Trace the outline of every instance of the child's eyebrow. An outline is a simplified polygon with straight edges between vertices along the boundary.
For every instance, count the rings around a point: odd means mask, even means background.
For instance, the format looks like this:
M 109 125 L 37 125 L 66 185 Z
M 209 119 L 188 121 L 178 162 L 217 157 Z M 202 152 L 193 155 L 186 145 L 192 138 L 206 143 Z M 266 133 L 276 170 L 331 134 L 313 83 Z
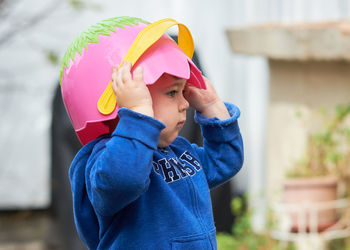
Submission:
M 180 78 L 175 76 L 171 76 L 173 80 L 174 81 L 170 81 L 172 82 L 165 85 L 167 86 L 163 86 L 166 88 L 177 87 L 181 87 L 186 85 L 187 81 L 186 79 Z
M 173 76 L 175 82 L 177 82 L 181 81 L 181 84 L 183 81 L 187 82 L 187 80 L 183 78 L 178 78 L 180 77 Z
M 184 82 L 180 81 L 182 82 L 177 81 L 175 82 L 168 87 L 182 87 L 186 85 L 187 81 Z M 182 80 L 181 77 L 180 79 Z

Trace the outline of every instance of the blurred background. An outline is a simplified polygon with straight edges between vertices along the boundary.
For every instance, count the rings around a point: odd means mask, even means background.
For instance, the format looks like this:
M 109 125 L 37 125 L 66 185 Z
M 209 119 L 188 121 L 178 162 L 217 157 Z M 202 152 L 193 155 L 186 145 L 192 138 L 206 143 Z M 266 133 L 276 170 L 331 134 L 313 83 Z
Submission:
M 213 205 L 217 228 L 219 249 L 348 249 L 350 216 L 349 211 L 349 125 L 348 117 L 350 98 L 350 25 L 350 0 L 223 0 L 217 1 L 201 0 L 132 0 L 126 1 L 84 0 L 0 0 L 0 113 L 2 117 L 0 128 L 0 249 L 83 249 L 73 226 L 71 211 L 70 190 L 67 173 L 71 159 L 80 146 L 67 119 L 58 88 L 60 62 L 70 42 L 82 31 L 98 21 L 115 16 L 136 16 L 152 22 L 169 17 L 186 24 L 191 31 L 195 43 L 197 61 L 205 75 L 209 78 L 224 101 L 235 103 L 243 111 L 239 121 L 245 144 L 245 161 L 243 169 L 228 184 L 212 193 Z M 290 183 L 285 183 L 292 177 L 326 176 L 326 194 L 321 194 L 312 187 L 311 197 L 321 197 L 315 200 L 303 197 L 308 191 L 290 195 Z M 175 28 L 168 32 L 172 35 L 178 34 Z M 331 186 L 337 187 L 334 192 L 327 189 Z M 329 176 L 336 177 L 332 183 Z M 187 127 L 188 132 L 195 127 Z

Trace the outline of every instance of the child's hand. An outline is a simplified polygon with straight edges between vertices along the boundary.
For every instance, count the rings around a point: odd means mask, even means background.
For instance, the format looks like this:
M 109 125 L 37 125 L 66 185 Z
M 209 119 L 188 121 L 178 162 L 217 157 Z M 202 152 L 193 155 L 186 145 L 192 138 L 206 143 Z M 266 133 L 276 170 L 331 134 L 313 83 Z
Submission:
M 204 77 L 207 89 L 199 89 L 193 86 L 187 84 L 185 89 L 184 96 L 189 103 L 191 107 L 199 112 L 207 118 L 211 118 L 216 117 L 221 120 L 228 119 L 230 116 L 225 105 L 224 104 L 207 78 Z
M 139 67 L 135 69 L 132 77 L 130 72 L 131 68 L 131 63 L 125 62 L 119 69 L 119 70 L 115 67 L 113 67 L 112 80 L 112 86 L 116 96 L 118 107 L 124 107 L 139 113 L 153 117 L 154 116 L 152 105 L 152 99 L 149 91 L 143 79 L 143 68 Z

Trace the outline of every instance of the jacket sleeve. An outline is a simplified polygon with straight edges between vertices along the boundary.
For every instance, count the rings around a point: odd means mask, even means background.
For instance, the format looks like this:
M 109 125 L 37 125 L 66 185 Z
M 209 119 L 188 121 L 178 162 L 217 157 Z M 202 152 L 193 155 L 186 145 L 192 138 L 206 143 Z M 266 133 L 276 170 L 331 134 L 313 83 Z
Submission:
M 217 117 L 209 119 L 197 112 L 195 115 L 195 121 L 201 126 L 202 134 L 204 138 L 203 147 L 199 147 L 193 143 L 192 145 L 199 157 L 206 175 L 207 181 L 211 189 L 225 182 L 235 175 L 242 167 L 244 158 L 243 143 L 237 120 L 240 115 L 239 109 L 234 104 L 225 103 L 230 115 L 230 118 L 226 120 L 219 120 Z
M 164 124 L 153 118 L 123 108 L 118 111 L 120 119 L 117 127 L 110 138 L 104 139 L 96 144 L 87 164 L 85 175 L 88 196 L 96 212 L 103 216 L 110 216 L 116 213 L 135 200 L 148 189 L 152 164 L 153 154 L 156 149 L 161 130 L 165 127 Z

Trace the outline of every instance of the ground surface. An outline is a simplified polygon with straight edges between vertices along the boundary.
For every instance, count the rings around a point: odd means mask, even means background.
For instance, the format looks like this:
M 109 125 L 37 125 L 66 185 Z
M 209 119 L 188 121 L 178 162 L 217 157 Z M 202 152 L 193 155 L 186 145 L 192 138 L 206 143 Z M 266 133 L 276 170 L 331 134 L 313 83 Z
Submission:
M 44 210 L 32 210 L 28 211 L 0 211 L 0 250 L 63 250 L 58 244 L 59 240 L 55 238 L 54 233 L 52 233 L 53 223 L 48 211 Z

